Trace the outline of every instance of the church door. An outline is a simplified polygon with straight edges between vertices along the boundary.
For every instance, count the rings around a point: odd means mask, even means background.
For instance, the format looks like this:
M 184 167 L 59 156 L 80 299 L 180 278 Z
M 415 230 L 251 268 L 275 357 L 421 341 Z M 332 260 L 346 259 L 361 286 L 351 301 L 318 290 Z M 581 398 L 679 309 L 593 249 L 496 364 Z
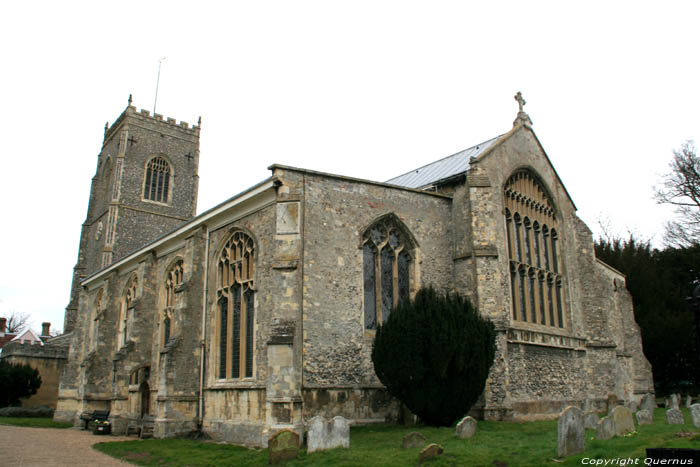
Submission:
M 141 408 L 140 414 L 142 418 L 149 414 L 150 408 L 150 388 L 147 382 L 143 382 L 140 386 L 139 390 L 140 394 Z

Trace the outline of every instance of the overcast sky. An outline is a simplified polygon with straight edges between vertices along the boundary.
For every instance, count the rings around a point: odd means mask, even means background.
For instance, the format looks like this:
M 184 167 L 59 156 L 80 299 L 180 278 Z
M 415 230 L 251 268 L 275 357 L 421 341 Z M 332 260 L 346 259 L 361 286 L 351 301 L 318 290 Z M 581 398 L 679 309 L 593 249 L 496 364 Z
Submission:
M 513 94 L 521 90 L 535 131 L 578 208 L 578 215 L 597 233 L 598 219 L 607 219 L 616 234 L 631 231 L 661 247 L 663 224 L 673 212 L 653 203 L 653 186 L 666 170 L 673 149 L 700 135 L 698 41 L 699 2 L 564 2 L 327 1 L 183 2 L 176 1 L 4 2 L 0 8 L 0 88 L 3 92 L 0 120 L 3 159 L 0 291 L 0 315 L 14 311 L 31 314 L 34 330 L 45 320 L 62 329 L 82 224 L 106 122 L 113 123 L 126 106 L 130 92 L 136 107 L 153 111 L 159 58 L 163 58 L 156 112 L 194 124 L 202 116 L 199 213 L 269 176 L 268 165 L 275 163 L 382 181 L 510 130 L 518 109 Z

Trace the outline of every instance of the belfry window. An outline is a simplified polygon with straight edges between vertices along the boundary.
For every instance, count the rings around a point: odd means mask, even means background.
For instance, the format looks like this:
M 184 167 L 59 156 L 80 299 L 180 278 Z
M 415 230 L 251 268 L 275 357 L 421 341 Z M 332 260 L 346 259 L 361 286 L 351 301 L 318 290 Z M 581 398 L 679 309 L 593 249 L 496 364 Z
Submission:
M 162 157 L 158 156 L 151 159 L 148 163 L 146 169 L 143 199 L 165 203 L 168 203 L 168 193 L 170 182 L 171 169 L 169 163 Z
M 253 377 L 255 315 L 254 310 L 254 301 L 255 285 L 254 281 L 255 263 L 255 246 L 253 240 L 243 232 L 236 231 L 224 247 L 218 260 L 217 301 L 217 320 L 219 336 L 218 347 L 218 364 L 217 373 L 219 379 L 244 378 Z
M 163 311 L 162 324 L 163 328 L 162 335 L 162 341 L 163 345 L 167 344 L 173 331 L 173 321 L 175 317 L 176 309 L 176 292 L 178 287 L 182 285 L 184 273 L 183 264 L 183 260 L 178 260 L 169 271 L 165 280 L 165 307 Z
M 519 170 L 510 177 L 505 185 L 505 217 L 507 249 L 510 265 L 511 299 L 513 308 L 511 316 L 514 321 L 525 322 L 549 326 L 564 327 L 564 315 L 563 285 L 566 280 L 561 273 L 559 248 L 560 237 L 557 229 L 559 218 L 551 197 L 538 177 L 528 170 Z
M 399 226 L 397 221 L 392 216 L 381 220 L 366 230 L 363 236 L 362 248 L 363 256 L 364 308 L 365 329 L 376 329 L 378 324 L 385 322 L 399 301 L 409 297 L 411 280 L 411 270 L 413 262 L 412 249 L 408 237 Z

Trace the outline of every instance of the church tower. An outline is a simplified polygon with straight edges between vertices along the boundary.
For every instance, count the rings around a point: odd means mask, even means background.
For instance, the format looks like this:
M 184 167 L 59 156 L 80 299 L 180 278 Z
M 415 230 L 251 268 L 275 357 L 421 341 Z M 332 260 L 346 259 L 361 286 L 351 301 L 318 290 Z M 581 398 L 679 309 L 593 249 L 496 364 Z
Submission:
M 78 259 L 73 275 L 70 302 L 65 311 L 64 332 L 72 332 L 78 309 L 80 281 L 195 217 L 197 200 L 200 125 L 191 126 L 184 121 L 178 122 L 171 118 L 164 119 L 160 114 L 151 114 L 146 110 L 136 111 L 130 96 L 128 106 L 111 126 L 106 123 L 102 148 L 98 156 L 96 173 L 92 180 L 87 216 L 82 226 Z

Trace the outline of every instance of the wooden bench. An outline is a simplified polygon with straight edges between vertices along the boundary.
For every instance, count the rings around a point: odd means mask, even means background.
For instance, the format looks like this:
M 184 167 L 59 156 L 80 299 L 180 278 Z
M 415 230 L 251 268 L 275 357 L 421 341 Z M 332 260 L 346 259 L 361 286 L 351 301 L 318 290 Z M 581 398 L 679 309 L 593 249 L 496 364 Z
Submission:
M 94 410 L 92 413 L 88 412 L 83 412 L 80 416 L 80 420 L 84 421 L 83 422 L 83 430 L 87 430 L 90 422 L 95 421 L 104 421 L 108 420 L 109 415 L 110 411 L 108 410 Z

